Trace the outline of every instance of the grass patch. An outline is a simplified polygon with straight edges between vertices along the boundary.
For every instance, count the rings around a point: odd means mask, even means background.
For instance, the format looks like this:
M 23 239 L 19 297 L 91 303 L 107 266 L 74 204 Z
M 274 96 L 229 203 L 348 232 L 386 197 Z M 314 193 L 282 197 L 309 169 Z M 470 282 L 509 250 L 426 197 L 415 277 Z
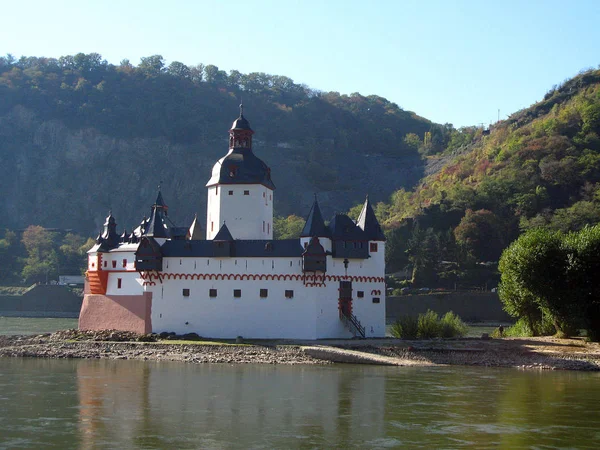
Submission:
M 467 333 L 468 327 L 457 315 L 452 312 L 448 312 L 441 318 L 433 311 L 429 310 L 424 314 L 419 314 L 418 318 L 407 316 L 402 316 L 392 325 L 390 330 L 392 335 L 397 338 L 408 339 L 422 339 L 443 338 L 464 337 Z
M 18 296 L 23 295 L 23 293 L 29 288 L 27 287 L 26 287 L 4 286 L 0 286 L 0 295 L 14 296 Z

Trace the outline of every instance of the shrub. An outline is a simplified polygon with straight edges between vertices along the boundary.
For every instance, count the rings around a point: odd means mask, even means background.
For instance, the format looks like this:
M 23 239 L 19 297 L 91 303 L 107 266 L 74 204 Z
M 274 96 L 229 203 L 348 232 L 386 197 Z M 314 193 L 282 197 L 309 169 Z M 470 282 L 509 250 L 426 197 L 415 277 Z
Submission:
M 400 317 L 391 327 L 391 333 L 395 338 L 410 339 L 428 339 L 440 337 L 444 338 L 459 337 L 466 335 L 468 327 L 457 315 L 452 312 L 448 312 L 440 319 L 438 314 L 433 311 L 429 310 L 424 314 L 419 314 L 418 318 L 407 316 Z
M 534 336 L 534 332 L 533 332 L 527 319 L 525 318 L 520 318 L 515 324 L 511 326 L 504 329 L 503 337 L 530 337 Z M 500 333 L 498 328 L 492 332 L 490 336 L 493 338 L 501 338 Z
M 442 317 L 440 324 L 441 337 L 445 338 L 460 337 L 465 336 L 468 330 L 468 326 L 455 314 L 451 310 Z
M 397 338 L 408 339 L 416 339 L 418 334 L 418 322 L 417 318 L 409 316 L 401 316 L 391 327 L 391 332 L 393 336 Z
M 441 336 L 441 331 L 440 320 L 438 314 L 431 310 L 429 310 L 424 314 L 420 314 L 418 318 L 418 332 L 417 336 L 421 339 L 429 339 Z

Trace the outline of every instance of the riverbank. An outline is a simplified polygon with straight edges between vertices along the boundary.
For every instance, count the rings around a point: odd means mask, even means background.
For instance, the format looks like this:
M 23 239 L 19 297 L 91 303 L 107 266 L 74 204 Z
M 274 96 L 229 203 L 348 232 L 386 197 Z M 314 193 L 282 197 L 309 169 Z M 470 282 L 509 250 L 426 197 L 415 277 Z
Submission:
M 0 357 L 84 358 L 89 359 L 127 359 L 161 361 L 179 361 L 193 363 L 222 363 L 231 364 L 248 363 L 271 364 L 328 364 L 338 362 L 406 366 L 456 365 L 553 370 L 581 370 L 600 371 L 600 344 L 586 342 L 580 339 L 530 338 L 479 339 L 475 338 L 410 341 L 391 339 L 298 341 L 251 341 L 245 342 L 161 340 L 154 342 L 143 342 L 151 338 L 123 332 L 91 332 L 83 333 L 73 329 L 50 334 L 34 336 L 0 336 Z

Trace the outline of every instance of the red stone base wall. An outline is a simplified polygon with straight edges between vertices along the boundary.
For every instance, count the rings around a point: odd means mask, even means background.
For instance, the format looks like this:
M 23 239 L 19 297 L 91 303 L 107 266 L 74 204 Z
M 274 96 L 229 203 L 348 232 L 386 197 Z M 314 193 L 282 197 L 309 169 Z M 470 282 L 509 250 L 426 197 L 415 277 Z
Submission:
M 142 334 L 152 333 L 151 313 L 152 299 L 152 293 L 145 293 L 141 295 L 135 295 L 111 296 L 96 294 L 85 294 L 79 317 L 79 330 L 99 330 L 114 329 L 124 331 L 130 331 Z

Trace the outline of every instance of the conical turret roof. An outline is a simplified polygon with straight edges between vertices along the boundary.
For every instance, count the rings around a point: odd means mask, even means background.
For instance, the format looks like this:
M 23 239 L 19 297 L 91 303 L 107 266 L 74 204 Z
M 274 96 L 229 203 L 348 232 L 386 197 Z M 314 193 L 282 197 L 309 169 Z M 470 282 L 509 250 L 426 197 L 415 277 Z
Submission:
M 225 223 L 223 223 L 223 224 L 219 231 L 212 240 L 216 241 L 234 241 L 234 239 L 231 234 Z
M 304 227 L 301 233 L 300 237 L 311 237 L 315 236 L 324 237 L 329 237 L 330 233 L 328 229 L 325 225 L 321 211 L 318 202 L 316 195 Z
M 203 238 L 202 230 L 200 225 L 197 219 L 197 214 L 196 214 L 192 223 L 189 229 L 188 236 L 189 234 L 189 240 L 202 240 Z
M 362 229 L 369 240 L 378 241 L 386 241 L 385 235 L 382 230 L 374 212 L 371 206 L 368 196 L 367 197 L 364 204 L 360 214 L 356 223 Z

